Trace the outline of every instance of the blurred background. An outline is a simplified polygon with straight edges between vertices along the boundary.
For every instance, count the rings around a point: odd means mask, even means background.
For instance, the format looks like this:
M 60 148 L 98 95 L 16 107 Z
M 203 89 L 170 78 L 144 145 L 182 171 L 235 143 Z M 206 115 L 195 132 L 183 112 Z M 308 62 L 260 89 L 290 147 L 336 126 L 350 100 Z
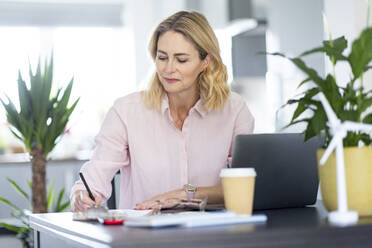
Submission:
M 55 85 L 64 86 L 74 77 L 73 99 L 81 96 L 81 100 L 68 125 L 66 133 L 52 155 L 53 158 L 87 158 L 94 146 L 93 140 L 98 131 L 106 112 L 116 98 L 146 88 L 149 76 L 154 70 L 147 48 L 149 38 L 157 23 L 178 10 L 195 10 L 204 14 L 210 22 L 219 39 L 223 61 L 228 67 L 230 88 L 243 96 L 256 119 L 255 133 L 290 131 L 302 131 L 302 126 L 288 130 L 281 129 L 289 120 L 292 108 L 279 109 L 288 99 L 298 93 L 295 87 L 305 77 L 285 59 L 255 54 L 260 51 L 282 52 L 290 56 L 295 56 L 308 49 L 318 46 L 326 36 L 323 30 L 322 11 L 326 14 L 333 37 L 344 35 L 351 40 L 366 24 L 366 0 L 173 0 L 21 0 L 5 1 L 1 0 L 0 8 L 0 97 L 7 95 L 17 100 L 17 85 L 18 69 L 27 77 L 28 63 L 36 66 L 39 55 L 45 58 L 53 51 L 55 63 Z M 0 153 L 23 153 L 23 147 L 9 132 L 3 107 L 0 111 Z M 318 71 L 325 73 L 328 69 L 328 63 L 321 54 L 306 57 L 307 62 Z M 337 68 L 341 77 L 348 77 L 349 71 L 345 68 Z M 367 84 L 371 85 L 371 80 L 365 80 Z
M 155 71 L 147 49 L 147 44 L 156 24 L 179 10 L 195 10 L 204 13 L 218 36 L 223 61 L 228 68 L 229 76 L 228 82 L 233 90 L 243 96 L 256 120 L 255 133 L 288 132 L 301 132 L 303 127 L 299 126 L 284 131 L 282 127 L 289 122 L 293 108 L 279 108 L 288 100 L 305 89 L 297 89 L 297 85 L 304 79 L 304 75 L 285 59 L 256 54 L 261 51 L 281 52 L 293 57 L 309 49 L 319 46 L 324 39 L 329 39 L 323 28 L 322 13 L 326 15 L 333 38 L 345 35 L 348 40 L 353 40 L 367 24 L 367 0 L 361 0 L 95 0 L 18 0 L 8 1 L 0 0 L 0 96 L 3 100 L 6 94 L 12 99 L 18 99 L 17 90 L 18 69 L 24 76 L 28 75 L 28 64 L 36 65 L 39 56 L 46 58 L 53 52 L 55 65 L 55 85 L 60 87 L 66 85 L 74 78 L 72 99 L 81 98 L 77 108 L 72 115 L 64 136 L 51 155 L 53 161 L 48 163 L 47 170 L 48 185 L 54 181 L 56 189 L 65 188 L 68 193 L 78 174 L 80 167 L 89 157 L 94 146 L 94 138 L 98 131 L 106 113 L 116 98 L 146 88 L 149 76 Z M 4 111 L 1 105 L 0 110 L 0 172 L 0 196 L 6 197 L 21 208 L 28 208 L 27 202 L 20 200 L 5 179 L 9 176 L 27 190 L 26 179 L 30 179 L 30 163 L 21 143 L 11 135 Z M 330 63 L 321 54 L 315 54 L 305 58 L 307 63 L 322 74 L 330 71 Z M 337 79 L 346 82 L 350 73 L 350 69 L 340 64 L 336 69 Z M 11 210 L 0 204 L 0 218 L 8 218 Z M 370 71 L 364 78 L 366 88 L 372 88 L 372 76 Z

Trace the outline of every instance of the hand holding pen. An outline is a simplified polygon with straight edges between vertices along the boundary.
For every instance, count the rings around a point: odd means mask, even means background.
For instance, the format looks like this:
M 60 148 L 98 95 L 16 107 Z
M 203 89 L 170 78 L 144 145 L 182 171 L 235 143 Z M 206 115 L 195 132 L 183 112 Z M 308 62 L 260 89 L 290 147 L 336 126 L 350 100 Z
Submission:
M 84 177 L 82 173 L 79 173 L 80 177 L 82 181 L 85 186 L 86 190 L 78 190 L 76 191 L 71 199 L 71 206 L 73 211 L 78 212 L 76 211 L 82 212 L 89 208 L 90 207 L 95 205 L 96 206 L 100 205 L 102 203 L 102 199 L 98 194 L 94 194 L 91 190 Z

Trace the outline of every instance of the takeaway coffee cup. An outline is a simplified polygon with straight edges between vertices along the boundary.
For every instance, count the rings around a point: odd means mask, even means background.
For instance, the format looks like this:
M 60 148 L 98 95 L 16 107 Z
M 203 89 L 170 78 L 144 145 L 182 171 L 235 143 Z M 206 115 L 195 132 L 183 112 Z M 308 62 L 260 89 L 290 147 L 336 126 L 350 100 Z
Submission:
M 235 213 L 240 214 L 248 215 L 252 214 L 254 191 L 256 173 L 254 168 L 227 168 L 221 170 L 220 176 L 222 180 L 222 184 L 225 204 L 226 209 L 230 211 L 234 211 Z

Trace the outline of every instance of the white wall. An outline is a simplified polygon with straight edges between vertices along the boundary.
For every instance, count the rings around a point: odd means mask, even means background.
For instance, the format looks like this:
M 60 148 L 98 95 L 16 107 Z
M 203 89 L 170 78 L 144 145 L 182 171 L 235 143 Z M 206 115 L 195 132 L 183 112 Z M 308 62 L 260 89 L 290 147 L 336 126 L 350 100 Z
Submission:
M 160 22 L 176 12 L 187 9 L 187 0 L 158 0 L 154 1 L 146 0 L 123 0 L 125 3 L 125 9 L 123 14 L 124 22 L 127 25 L 133 30 L 135 38 L 135 49 L 136 59 L 135 63 L 136 67 L 136 77 L 137 85 L 141 88 L 146 86 L 149 78 L 154 70 L 152 61 L 148 51 L 148 43 L 153 31 Z M 228 15 L 227 4 L 227 0 L 200 0 L 197 4 L 193 4 L 199 8 L 194 10 L 202 12 L 206 16 L 213 28 L 220 28 L 226 26 Z
M 306 50 L 319 46 L 323 39 L 322 11 L 323 7 L 323 0 L 283 0 L 279 1 L 275 0 L 266 0 L 268 26 L 267 37 L 267 50 L 270 52 L 280 52 L 292 57 L 296 56 Z M 285 108 L 277 112 L 280 106 L 285 103 L 288 99 L 295 96 L 297 86 L 306 76 L 296 68 L 288 61 L 280 57 L 268 56 L 268 71 L 266 81 L 267 103 L 261 106 L 267 111 L 270 122 L 276 125 L 276 131 L 280 131 L 283 126 L 289 123 L 293 109 L 289 108 Z M 324 71 L 324 60 L 322 54 L 317 54 L 306 57 L 305 61 L 322 75 Z M 298 131 L 297 129 L 292 131 Z
M 164 0 L 151 1 L 147 0 L 125 0 L 126 3 L 123 16 L 125 24 L 129 26 L 133 30 L 135 39 L 135 50 L 136 80 L 137 85 L 140 87 L 145 84 L 144 80 L 148 79 L 151 74 L 152 61 L 147 48 L 152 32 L 161 21 L 172 14 L 185 8 L 185 0 L 174 0 L 170 1 Z
M 327 17 L 331 33 L 333 38 L 336 38 L 344 35 L 349 42 L 347 52 L 349 52 L 352 41 L 355 39 L 366 26 L 367 22 L 367 1 L 363 0 L 324 0 L 324 11 Z M 341 64 L 336 67 L 336 75 L 338 80 L 345 83 L 348 79 L 351 72 L 349 67 Z M 364 86 L 368 89 L 372 89 L 372 71 L 370 71 L 364 75 Z M 330 71 L 332 67 L 329 61 L 327 61 L 326 66 L 326 70 Z M 372 16 L 370 16 L 369 25 L 372 25 Z M 325 37 L 327 39 L 329 38 Z

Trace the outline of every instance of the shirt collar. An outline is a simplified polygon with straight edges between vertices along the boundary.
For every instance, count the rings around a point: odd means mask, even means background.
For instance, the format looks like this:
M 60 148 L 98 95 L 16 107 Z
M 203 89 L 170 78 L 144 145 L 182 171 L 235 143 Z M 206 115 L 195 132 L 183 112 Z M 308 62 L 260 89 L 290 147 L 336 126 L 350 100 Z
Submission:
M 200 117 L 204 117 L 207 113 L 208 112 L 205 108 L 202 100 L 200 99 L 199 99 L 193 108 L 195 108 L 195 110 L 202 116 Z
M 199 113 L 201 117 L 204 117 L 208 112 L 203 105 L 203 102 L 200 98 L 196 103 L 190 110 L 194 109 Z M 164 114 L 166 110 L 169 110 L 169 100 L 166 94 L 165 94 L 162 101 L 161 108 L 161 113 Z

